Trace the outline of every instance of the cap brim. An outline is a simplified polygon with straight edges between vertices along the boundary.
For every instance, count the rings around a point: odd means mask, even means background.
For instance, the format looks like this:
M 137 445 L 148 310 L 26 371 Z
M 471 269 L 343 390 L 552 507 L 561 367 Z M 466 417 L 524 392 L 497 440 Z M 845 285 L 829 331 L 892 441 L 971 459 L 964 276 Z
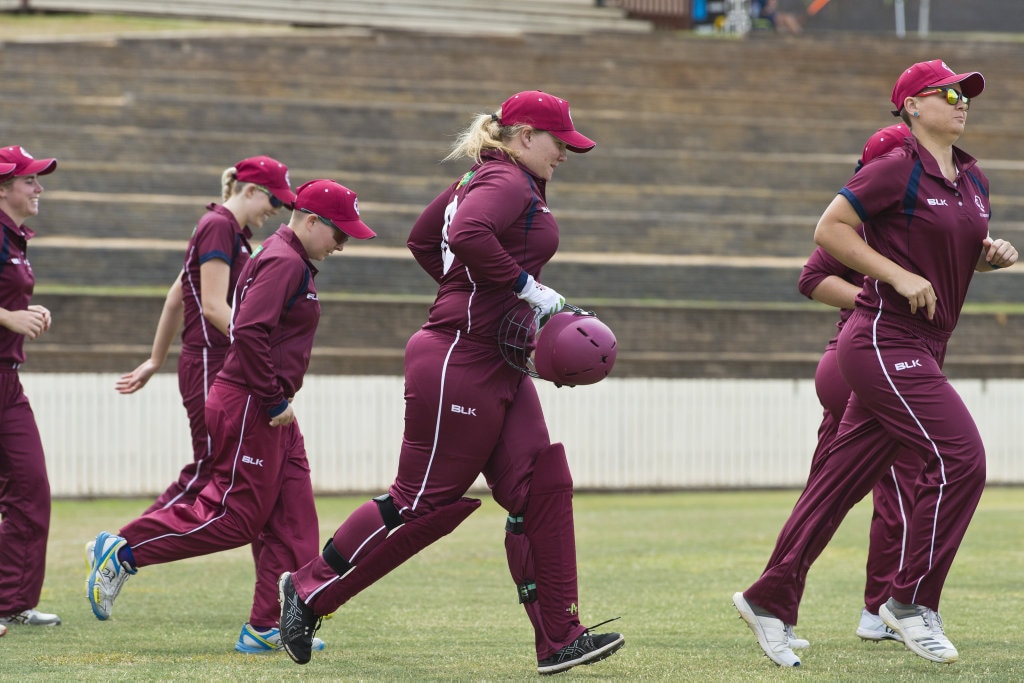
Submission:
M 978 72 L 969 72 L 967 73 L 957 74 L 929 86 L 943 86 L 957 84 L 961 84 L 961 91 L 969 98 L 975 98 L 983 92 L 985 85 L 985 80 L 982 74 Z
M 361 221 L 334 221 L 335 225 L 346 234 L 353 238 L 362 240 L 371 239 L 377 236 L 375 232 L 369 228 L 366 224 Z
M 275 197 L 288 207 L 292 207 L 298 196 L 287 187 L 272 187 L 268 186 L 268 188 Z
M 54 157 L 49 159 L 38 159 L 27 165 L 18 175 L 45 175 L 51 173 L 56 170 L 57 161 Z
M 596 143 L 592 140 L 574 130 L 566 131 L 546 131 L 566 144 L 568 150 L 577 153 L 586 153 L 595 147 Z

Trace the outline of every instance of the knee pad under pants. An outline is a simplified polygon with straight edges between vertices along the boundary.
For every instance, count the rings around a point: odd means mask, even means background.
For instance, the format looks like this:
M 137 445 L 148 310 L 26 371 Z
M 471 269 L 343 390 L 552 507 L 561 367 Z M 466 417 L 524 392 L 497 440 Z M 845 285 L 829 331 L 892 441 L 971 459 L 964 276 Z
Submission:
M 341 605 L 435 541 L 450 533 L 481 505 L 481 500 L 463 497 L 452 503 L 398 526 L 383 542 L 371 551 L 346 573 L 337 570 L 345 569 L 345 565 L 336 566 L 329 558 L 326 547 L 324 557 L 339 574 L 344 576 L 344 580 L 336 582 L 326 591 L 327 595 L 318 598 L 318 604 L 327 603 Z M 387 513 L 378 498 L 378 504 L 382 509 L 382 517 L 387 525 Z
M 538 454 L 526 509 L 521 513 L 511 513 L 506 524 L 506 550 L 510 572 L 517 588 L 517 593 L 535 629 L 538 652 L 548 651 L 564 637 L 567 625 L 578 622 L 576 567 L 572 504 L 572 480 L 563 445 L 553 444 Z

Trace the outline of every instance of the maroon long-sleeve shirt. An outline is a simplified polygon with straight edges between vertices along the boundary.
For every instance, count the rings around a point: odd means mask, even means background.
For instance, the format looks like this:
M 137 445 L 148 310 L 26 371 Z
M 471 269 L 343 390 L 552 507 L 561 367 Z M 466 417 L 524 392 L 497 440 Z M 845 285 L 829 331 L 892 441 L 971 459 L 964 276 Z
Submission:
M 288 400 L 298 392 L 309 364 L 315 334 L 320 316 L 320 306 L 314 278 L 318 271 L 309 259 L 299 239 L 288 226 L 282 225 L 254 254 L 243 269 L 236 287 L 232 318 L 232 344 L 217 380 L 245 387 L 260 399 L 270 415 L 274 416 L 285 410 Z
M 16 226 L 13 220 L 0 210 L 0 226 L 2 226 L 2 245 L 0 245 L 0 307 L 10 311 L 24 310 L 28 308 L 34 288 L 34 275 L 27 256 L 27 242 L 35 235 L 32 230 L 23 226 Z M 19 365 L 25 361 L 24 344 L 25 337 L 0 326 L 0 363 L 7 367 Z
M 431 202 L 416 221 L 408 238 L 408 246 L 420 266 L 441 285 L 424 328 L 442 327 L 480 338 L 495 339 L 503 315 L 518 303 L 513 287 L 524 270 L 540 282 L 541 270 L 557 250 L 559 238 L 558 226 L 546 203 L 546 182 L 497 151 L 483 152 L 483 163 L 476 165 Z

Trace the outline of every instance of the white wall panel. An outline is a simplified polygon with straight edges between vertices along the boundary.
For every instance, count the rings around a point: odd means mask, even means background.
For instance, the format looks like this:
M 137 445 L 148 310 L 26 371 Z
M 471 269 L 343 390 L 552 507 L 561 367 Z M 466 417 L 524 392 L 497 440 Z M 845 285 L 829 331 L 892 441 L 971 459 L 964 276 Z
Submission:
M 680 380 L 612 378 L 589 387 L 559 388 L 544 382 L 537 383 L 553 440 L 565 443 L 577 489 L 747 487 L 800 487 L 804 483 L 821 415 L 811 380 Z M 163 490 L 192 455 L 188 426 L 174 375 L 157 374 L 142 391 L 125 397 L 115 392 L 113 375 L 21 373 L 36 415 L 45 447 L 54 496 L 153 495 Z M 403 425 L 402 378 L 389 376 L 310 376 L 293 404 L 303 430 L 317 492 L 384 491 L 394 474 Z M 989 483 L 1024 483 L 1024 464 L 1014 432 L 1024 400 L 1024 382 L 968 380 L 955 383 L 974 414 L 987 445 Z

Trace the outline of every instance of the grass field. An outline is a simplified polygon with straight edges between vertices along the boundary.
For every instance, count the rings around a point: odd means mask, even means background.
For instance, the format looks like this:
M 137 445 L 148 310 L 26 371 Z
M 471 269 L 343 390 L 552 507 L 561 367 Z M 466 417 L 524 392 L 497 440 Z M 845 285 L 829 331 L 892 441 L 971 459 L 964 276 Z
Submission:
M 703 492 L 663 494 L 578 494 L 575 501 L 583 624 L 620 616 L 609 627 L 624 633 L 627 647 L 608 660 L 561 675 L 560 680 L 751 681 L 799 678 L 822 681 L 1024 680 L 1024 584 L 1024 489 L 992 488 L 985 497 L 947 583 L 942 610 L 948 633 L 960 651 L 962 661 L 950 666 L 928 663 L 895 643 L 864 643 L 853 635 L 862 603 L 863 566 L 870 509 L 864 502 L 855 508 L 811 573 L 797 634 L 812 641 L 799 670 L 779 670 L 765 658 L 731 605 L 731 595 L 756 579 L 797 492 Z M 304 667 L 296 666 L 283 654 L 244 657 L 231 649 L 250 607 L 253 572 L 248 548 L 144 569 L 126 584 L 109 622 L 96 621 L 85 598 L 83 544 L 101 530 L 115 530 L 149 503 L 141 500 L 55 501 L 42 609 L 60 613 L 65 624 L 51 629 L 12 627 L 0 643 L 0 680 L 331 680 L 354 681 L 526 680 L 536 678 L 531 627 L 516 599 L 503 554 L 504 513 L 488 500 L 463 526 L 345 605 L 319 632 L 329 646 Z M 333 497 L 317 500 L 324 539 L 363 497 Z

